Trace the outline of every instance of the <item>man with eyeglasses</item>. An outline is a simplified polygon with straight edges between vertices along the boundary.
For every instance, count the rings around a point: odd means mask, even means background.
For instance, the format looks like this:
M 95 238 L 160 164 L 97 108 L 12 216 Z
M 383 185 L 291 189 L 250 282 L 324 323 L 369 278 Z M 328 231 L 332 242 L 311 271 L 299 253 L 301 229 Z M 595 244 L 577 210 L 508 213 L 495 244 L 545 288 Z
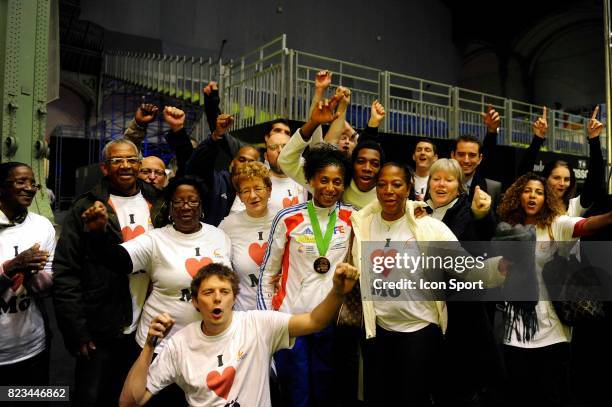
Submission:
M 142 159 L 138 177 L 145 182 L 150 184 L 159 190 L 161 190 L 167 185 L 167 176 L 164 162 L 159 158 L 155 156 L 149 156 Z
M 111 242 L 123 243 L 163 223 L 160 211 L 162 204 L 159 190 L 139 179 L 140 161 L 137 147 L 129 140 L 119 139 L 108 142 L 103 151 L 103 161 L 100 166 L 104 177 L 94 188 L 77 199 L 72 206 L 62 226 L 62 232 L 56 252 L 56 259 L 53 265 L 54 279 L 54 302 L 58 324 L 68 350 L 77 357 L 75 380 L 75 390 L 72 395 L 75 405 L 99 406 L 116 405 L 123 381 L 131 364 L 139 354 L 134 335 L 146 295 L 149 281 L 146 274 L 137 272 L 128 276 L 118 273 L 97 257 L 96 243 L 87 232 L 81 215 L 97 201 L 103 202 L 110 216 L 105 231 Z

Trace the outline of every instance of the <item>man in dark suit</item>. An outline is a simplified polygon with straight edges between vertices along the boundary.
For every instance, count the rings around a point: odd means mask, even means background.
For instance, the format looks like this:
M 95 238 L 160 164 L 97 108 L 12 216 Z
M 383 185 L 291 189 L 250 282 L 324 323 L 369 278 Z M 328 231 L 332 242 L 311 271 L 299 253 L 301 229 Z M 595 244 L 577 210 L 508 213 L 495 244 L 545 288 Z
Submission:
M 486 113 L 482 113 L 484 122 L 487 127 L 487 133 L 483 142 L 474 136 L 470 135 L 464 135 L 460 136 L 456 139 L 456 143 L 451 153 L 451 157 L 459 162 L 464 174 L 464 185 L 469 192 L 469 201 L 473 199 L 475 188 L 478 185 L 480 189 L 488 193 L 492 199 L 492 204 L 491 209 L 495 212 L 502 191 L 501 183 L 492 179 L 486 178 L 486 172 L 482 170 L 481 162 L 490 154 L 495 147 L 496 143 L 497 132 L 500 122 L 500 116 L 491 106 Z

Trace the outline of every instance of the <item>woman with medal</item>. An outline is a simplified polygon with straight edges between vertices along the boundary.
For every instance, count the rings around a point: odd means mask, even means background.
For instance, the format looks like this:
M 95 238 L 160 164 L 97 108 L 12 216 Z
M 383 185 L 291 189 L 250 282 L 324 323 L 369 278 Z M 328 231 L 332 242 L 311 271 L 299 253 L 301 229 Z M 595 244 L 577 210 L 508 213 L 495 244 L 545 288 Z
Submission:
M 307 202 L 290 207 L 279 212 L 273 222 L 267 249 L 261 269 L 258 291 L 258 309 L 271 309 L 292 313 L 308 312 L 319 303 L 332 286 L 332 270 L 345 259 L 352 227 L 349 219 L 354 209 L 339 202 L 343 192 L 351 177 L 345 156 L 336 147 L 326 144 L 320 144 L 312 147 L 305 156 L 304 173 L 313 193 L 313 198 Z M 331 363 L 332 357 L 333 327 L 329 327 L 320 333 L 298 338 L 292 350 L 279 351 L 275 356 L 276 369 L 286 405 L 296 406 L 327 405 L 333 397 L 334 380 Z M 336 115 L 334 111 L 337 100 L 319 102 L 310 119 L 299 131 L 305 136 L 309 136 L 319 124 L 331 121 Z

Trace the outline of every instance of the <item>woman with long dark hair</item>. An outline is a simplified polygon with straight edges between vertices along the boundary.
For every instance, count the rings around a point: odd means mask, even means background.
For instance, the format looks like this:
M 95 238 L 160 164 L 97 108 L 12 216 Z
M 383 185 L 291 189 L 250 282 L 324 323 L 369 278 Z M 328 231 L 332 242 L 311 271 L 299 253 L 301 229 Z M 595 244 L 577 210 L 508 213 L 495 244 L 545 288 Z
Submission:
M 566 398 L 569 355 L 569 343 L 571 339 L 571 329 L 560 321 L 550 301 L 536 301 L 514 302 L 506 303 L 505 312 L 504 352 L 509 378 L 509 397 L 522 404 L 526 401 L 535 405 L 561 405 Z M 499 219 L 512 225 L 534 225 L 536 238 L 535 267 L 536 281 L 543 287 L 542 269 L 559 249 L 558 243 L 571 241 L 612 224 L 612 212 L 587 218 L 565 216 L 566 210 L 545 179 L 533 173 L 529 173 L 520 177 L 506 192 L 498 208 Z

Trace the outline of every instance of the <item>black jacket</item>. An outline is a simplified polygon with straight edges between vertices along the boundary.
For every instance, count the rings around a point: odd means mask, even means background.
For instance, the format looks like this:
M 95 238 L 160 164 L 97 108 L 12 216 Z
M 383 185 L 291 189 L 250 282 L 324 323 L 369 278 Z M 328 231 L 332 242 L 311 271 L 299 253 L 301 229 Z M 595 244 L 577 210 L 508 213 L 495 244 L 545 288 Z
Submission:
M 123 333 L 123 328 L 132 322 L 132 303 L 129 288 L 128 275 L 108 266 L 98 258 L 95 237 L 84 230 L 81 214 L 98 200 L 104 203 L 109 214 L 109 221 L 105 232 L 109 240 L 117 244 L 123 241 L 117 216 L 112 207 L 108 204 L 109 196 L 108 182 L 104 177 L 95 188 L 79 197 L 73 204 L 62 226 L 62 231 L 55 253 L 53 268 L 54 275 L 53 296 L 56 318 L 67 349 L 72 353 L 82 344 L 91 340 L 95 342 L 120 337 Z M 151 220 L 155 226 L 162 226 L 164 222 L 163 202 L 158 191 L 151 186 L 138 180 L 141 192 L 151 207 Z
M 491 211 L 482 219 L 477 220 L 472 213 L 471 208 L 471 201 L 466 194 L 461 194 L 453 207 L 449 208 L 443 217 L 442 221 L 455 235 L 459 241 L 490 241 L 495 232 L 496 222 Z

